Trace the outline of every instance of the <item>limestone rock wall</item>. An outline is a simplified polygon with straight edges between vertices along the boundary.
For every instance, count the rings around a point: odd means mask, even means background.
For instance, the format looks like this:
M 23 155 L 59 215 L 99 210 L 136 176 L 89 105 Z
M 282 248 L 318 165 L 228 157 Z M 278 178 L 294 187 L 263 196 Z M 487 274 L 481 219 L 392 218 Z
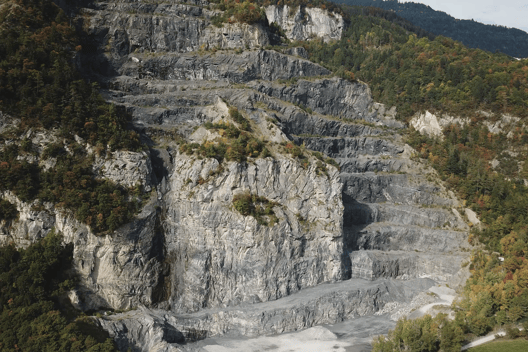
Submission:
M 340 14 L 330 12 L 321 8 L 291 7 L 287 5 L 280 6 L 274 5 L 266 7 L 265 11 L 269 22 L 278 24 L 285 32 L 288 39 L 293 40 L 309 40 L 315 38 L 321 38 L 326 42 L 333 40 L 339 40 L 345 28 L 345 24 L 343 18 Z
M 248 164 L 228 163 L 217 177 L 212 178 L 208 174 L 218 171 L 220 166 L 216 160 L 193 160 L 179 154 L 175 159 L 173 175 L 169 180 L 170 191 L 166 200 L 166 239 L 167 253 L 171 260 L 171 276 L 172 284 L 171 303 L 174 310 L 194 311 L 207 307 L 218 307 L 235 305 L 242 302 L 263 302 L 280 298 L 302 289 L 324 282 L 341 280 L 343 276 L 341 257 L 343 241 L 342 232 L 342 220 L 341 183 L 336 169 L 330 170 L 329 177 L 316 175 L 315 168 L 303 169 L 298 162 L 285 159 L 258 159 Z M 233 209 L 232 200 L 234 195 L 245 192 L 265 197 L 278 204 L 273 208 L 279 220 L 274 226 L 258 225 L 256 219 L 251 216 L 243 216 Z M 207 180 L 202 185 L 199 180 Z
M 282 79 L 286 80 L 299 77 L 323 76 L 330 74 L 328 70 L 307 60 L 293 57 L 269 50 L 260 50 L 256 51 L 245 51 L 239 54 L 217 52 L 213 53 L 209 52 L 201 55 L 193 54 L 186 54 L 155 56 L 140 54 L 133 54 L 128 62 L 121 67 L 120 74 L 127 76 L 135 76 L 143 78 L 152 78 L 166 80 L 179 80 L 204 81 L 220 80 L 235 83 L 245 83 L 257 79 L 270 81 Z
M 145 191 L 150 192 L 154 180 L 152 180 L 152 170 L 151 161 L 149 155 L 145 152 L 116 151 L 111 153 L 103 158 L 97 158 L 93 165 L 94 172 L 101 178 L 106 178 L 122 186 L 127 187 L 142 186 Z

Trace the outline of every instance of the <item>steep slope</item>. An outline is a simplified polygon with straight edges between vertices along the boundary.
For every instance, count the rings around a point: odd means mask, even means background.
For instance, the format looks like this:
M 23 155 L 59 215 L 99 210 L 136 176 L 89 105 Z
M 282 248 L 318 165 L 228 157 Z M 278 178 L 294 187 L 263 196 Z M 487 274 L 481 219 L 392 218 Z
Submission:
M 158 4 L 138 2 L 96 3 L 81 11 L 78 20 L 92 46 L 82 52 L 80 68 L 100 81 L 105 98 L 130 113 L 134 127 L 149 146 L 149 152 L 117 152 L 97 157 L 94 164 L 99 176 L 126 185 L 139 183 L 152 190 L 145 206 L 132 222 L 111 233 L 99 235 L 50 203 L 39 209 L 7 192 L 3 194 L 20 211 L 20 219 L 2 227 L 2 240 L 22 246 L 46 234 L 53 227 L 63 233 L 67 242 L 74 243 L 74 269 L 80 276 L 79 288 L 70 295 L 80 309 L 122 310 L 143 306 L 147 308 L 99 319 L 123 350 L 166 350 L 210 336 L 229 335 L 256 336 L 270 332 L 279 333 L 390 311 L 408 305 L 416 296 L 436 283 L 458 284 L 462 276 L 461 263 L 467 259 L 467 226 L 460 214 L 460 203 L 436 181 L 436 174 L 411 158 L 413 151 L 401 139 L 402 124 L 395 120 L 396 111 L 373 101 L 367 84 L 333 77 L 330 71 L 305 59 L 305 49 L 265 50 L 261 47 L 278 39 L 266 24 L 225 23 L 222 28 L 211 25 L 216 9 L 206 2 Z M 315 23 L 331 23 L 333 15 L 317 10 L 309 18 Z M 89 153 L 92 146 L 79 142 Z

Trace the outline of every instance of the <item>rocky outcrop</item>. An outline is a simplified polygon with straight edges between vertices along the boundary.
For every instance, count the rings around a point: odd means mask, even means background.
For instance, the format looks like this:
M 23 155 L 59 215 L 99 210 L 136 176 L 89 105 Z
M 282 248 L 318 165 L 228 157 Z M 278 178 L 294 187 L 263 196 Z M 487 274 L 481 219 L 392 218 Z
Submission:
M 326 42 L 340 39 L 345 28 L 344 18 L 339 14 L 335 13 L 319 8 L 297 7 L 291 7 L 287 5 L 273 5 L 266 7 L 265 10 L 269 23 L 276 23 L 284 30 L 287 38 L 291 40 L 297 40 L 301 41 L 316 38 L 321 38 Z
M 430 136 L 442 136 L 442 129 L 440 125 L 436 116 L 427 111 L 424 114 L 420 114 L 411 119 L 410 123 L 413 128 L 422 134 L 426 134 Z
M 3 133 L 16 126 L 21 121 L 18 119 L 16 119 L 0 111 L 0 133 Z
M 55 218 L 53 213 L 47 209 L 43 210 L 38 210 L 32 207 L 32 204 L 28 204 L 19 200 L 10 190 L 0 193 L 1 198 L 6 200 L 15 205 L 19 213 L 18 220 L 10 224 L 0 224 L 0 246 L 4 246 L 13 243 L 20 247 L 24 248 L 44 237 L 51 231 L 55 223 Z M 51 210 L 51 204 L 46 204 L 49 209 Z
M 14 243 L 24 248 L 45 236 L 53 229 L 63 234 L 65 243 L 73 243 L 73 269 L 78 273 L 79 281 L 78 288 L 71 295 L 74 305 L 83 310 L 91 310 L 103 307 L 111 307 L 115 309 L 130 309 L 141 304 L 152 305 L 156 300 L 155 296 L 161 269 L 160 258 L 154 250 L 160 233 L 157 222 L 157 214 L 152 202 L 144 208 L 134 221 L 109 235 L 95 236 L 87 226 L 78 222 L 67 210 L 59 209 L 47 202 L 43 206 L 37 203 L 29 204 L 21 201 L 9 192 L 5 192 L 2 197 L 16 205 L 19 212 L 19 219 L 8 228 L 0 228 L 0 245 Z
M 424 113 L 418 113 L 411 119 L 410 123 L 419 133 L 443 139 L 443 132 L 449 125 L 457 125 L 463 127 L 469 124 L 472 120 L 468 117 L 457 117 L 444 114 L 438 116 L 428 111 Z M 520 127 L 524 128 L 525 124 L 520 123 L 521 119 L 517 117 L 506 114 L 502 114 L 499 119 L 491 119 L 495 121 L 491 123 L 490 119 L 484 120 L 482 123 L 486 126 L 490 133 L 496 134 L 501 133 L 505 133 L 508 138 L 512 138 L 514 129 Z M 492 117 L 492 113 L 484 111 L 477 111 L 475 114 L 478 116 Z
M 153 183 L 152 176 L 152 169 L 150 157 L 146 152 L 115 151 L 110 153 L 104 158 L 97 158 L 92 167 L 95 174 L 102 178 L 107 179 L 127 188 L 140 185 L 146 192 L 150 192 Z

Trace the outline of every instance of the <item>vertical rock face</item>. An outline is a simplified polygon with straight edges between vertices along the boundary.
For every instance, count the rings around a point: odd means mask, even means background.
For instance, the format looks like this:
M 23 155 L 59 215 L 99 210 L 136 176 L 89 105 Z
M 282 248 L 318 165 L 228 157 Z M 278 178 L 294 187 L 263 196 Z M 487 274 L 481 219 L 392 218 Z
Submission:
M 343 17 L 339 14 L 329 12 L 320 8 L 291 7 L 287 5 L 281 6 L 274 5 L 266 7 L 265 11 L 269 22 L 278 24 L 285 32 L 288 39 L 293 40 L 308 40 L 314 38 L 321 38 L 326 42 L 340 39 L 345 27 Z
M 81 278 L 78 290 L 70 294 L 73 302 L 82 309 L 142 309 L 99 320 L 124 351 L 169 351 L 206 336 L 282 333 L 391 310 L 391 306 L 409 303 L 415 295 L 436 283 L 448 283 L 457 275 L 466 253 L 467 226 L 460 215 L 458 202 L 439 182 L 434 172 L 410 158 L 414 151 L 401 140 L 402 124 L 395 120 L 395 111 L 373 101 L 367 84 L 329 77 L 330 71 L 307 60 L 304 50 L 263 50 L 271 35 L 263 25 L 230 24 L 220 28 L 211 25 L 210 17 L 217 12 L 206 2 L 156 4 L 141 2 L 96 3 L 82 12 L 83 27 L 96 50 L 81 59 L 82 69 L 100 80 L 106 100 L 125 108 L 131 115 L 134 127 L 148 143 L 150 151 L 139 153 L 120 151 L 96 159 L 93 170 L 97 176 L 127 187 L 141 185 L 151 196 L 133 222 L 106 236 L 96 236 L 66 210 L 47 204 L 37 210 L 6 192 L 2 197 L 10 200 L 21 211 L 18 221 L 0 223 L 0 242 L 26 246 L 47 234 L 54 227 L 65 235 L 65 240 L 74 246 L 74 268 Z M 214 143 L 227 132 L 202 127 L 206 122 L 240 124 L 230 117 L 229 108 L 235 106 L 248 122 L 250 133 L 271 151 L 271 157 L 249 157 L 242 162 L 182 153 L 181 143 Z M 289 7 L 270 6 L 266 11 L 269 21 L 276 19 L 292 39 L 307 39 L 314 32 L 322 33 L 326 41 L 341 36 L 343 19 L 320 9 L 297 9 L 291 17 Z M 242 193 L 267 198 L 277 219 L 267 216 L 268 225 L 236 210 L 232 199 Z M 303 158 L 293 157 L 291 141 L 302 147 Z M 46 167 L 53 167 L 53 159 L 33 160 Z M 41 135 L 32 144 L 47 144 Z M 341 170 L 334 167 L 328 157 L 334 158 Z
M 343 276 L 341 257 L 343 251 L 341 185 L 337 170 L 332 170 L 328 177 L 317 175 L 315 168 L 303 169 L 297 162 L 284 159 L 258 159 L 249 164 L 228 163 L 217 177 L 211 179 L 208 174 L 218 171 L 220 166 L 216 160 L 194 160 L 178 154 L 175 158 L 173 175 L 169 180 L 170 191 L 166 197 L 166 239 L 167 253 L 173 262 L 171 277 L 172 284 L 171 303 L 176 311 L 195 311 L 207 307 L 221 307 L 235 305 L 242 302 L 263 302 L 284 297 L 301 289 L 325 282 L 341 280 Z M 232 196 L 243 192 L 263 196 L 278 204 L 273 208 L 279 223 L 272 225 L 259 225 L 255 218 L 241 215 L 232 209 Z M 201 185 L 197 183 L 199 179 L 207 181 Z

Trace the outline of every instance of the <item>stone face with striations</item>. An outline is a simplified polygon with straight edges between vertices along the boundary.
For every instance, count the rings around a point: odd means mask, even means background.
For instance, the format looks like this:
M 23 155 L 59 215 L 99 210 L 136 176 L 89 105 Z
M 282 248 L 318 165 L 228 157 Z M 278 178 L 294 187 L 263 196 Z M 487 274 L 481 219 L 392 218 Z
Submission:
M 309 40 L 315 38 L 321 38 L 326 42 L 340 39 L 345 28 L 345 24 L 342 15 L 335 13 L 331 13 L 325 10 L 318 8 L 299 7 L 295 8 L 287 5 L 281 6 L 273 5 L 266 7 L 265 11 L 269 22 L 278 24 L 285 32 L 287 38 L 291 40 Z
M 285 159 L 258 159 L 249 164 L 227 163 L 220 172 L 220 166 L 216 160 L 193 160 L 181 155 L 176 155 L 172 177 L 168 180 L 171 191 L 166 195 L 166 224 L 165 235 L 167 254 L 173 261 L 171 268 L 171 306 L 178 311 L 195 311 L 207 307 L 229 306 L 245 302 L 261 302 L 278 299 L 304 288 L 324 282 L 341 280 L 343 276 L 341 257 L 343 240 L 342 235 L 342 220 L 341 183 L 336 169 L 330 170 L 329 177 L 316 175 L 315 166 L 304 170 L 298 162 Z M 252 216 L 243 216 L 232 209 L 233 195 L 246 192 L 264 197 L 277 204 L 273 209 L 278 218 L 278 223 L 272 226 L 260 225 Z M 220 173 L 215 178 L 208 175 L 216 172 Z

